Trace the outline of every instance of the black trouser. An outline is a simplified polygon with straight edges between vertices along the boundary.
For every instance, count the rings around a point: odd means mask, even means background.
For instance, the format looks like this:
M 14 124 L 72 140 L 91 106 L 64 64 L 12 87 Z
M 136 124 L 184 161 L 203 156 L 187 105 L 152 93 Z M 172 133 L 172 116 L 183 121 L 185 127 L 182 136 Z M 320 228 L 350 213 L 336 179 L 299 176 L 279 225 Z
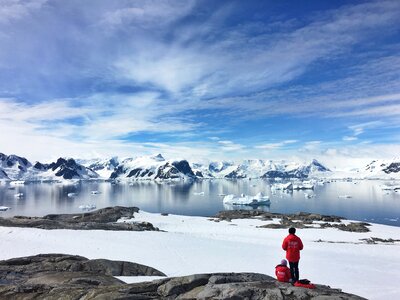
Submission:
M 294 282 L 298 280 L 299 280 L 299 272 L 298 265 L 299 261 L 295 262 L 289 262 L 290 268 L 291 277 Z

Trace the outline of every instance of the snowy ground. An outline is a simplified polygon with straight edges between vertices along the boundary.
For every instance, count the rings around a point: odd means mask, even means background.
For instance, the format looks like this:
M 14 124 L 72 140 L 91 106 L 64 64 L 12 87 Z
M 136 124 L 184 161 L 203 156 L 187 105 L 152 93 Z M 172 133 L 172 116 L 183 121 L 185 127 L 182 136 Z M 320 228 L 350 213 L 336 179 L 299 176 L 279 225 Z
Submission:
M 284 256 L 284 252 L 281 248 L 282 239 L 287 235 L 287 230 L 255 228 L 268 222 L 257 220 L 239 220 L 215 222 L 203 217 L 195 217 L 152 214 L 142 212 L 136 215 L 135 221 L 147 221 L 167 232 L 145 232 L 49 230 L 0 227 L 0 259 L 31 255 L 42 253 L 61 253 L 81 255 L 90 258 L 103 258 L 136 262 L 154 267 L 170 276 L 178 276 L 199 273 L 224 272 L 257 272 L 274 276 L 274 267 Z M 371 299 L 396 299 L 400 294 L 400 254 L 400 243 L 374 245 L 363 243 L 360 239 L 372 237 L 400 239 L 400 228 L 374 224 L 369 233 L 352 233 L 340 231 L 336 229 L 308 229 L 298 230 L 298 234 L 302 239 L 305 247 L 301 254 L 300 266 L 300 277 L 309 279 L 313 282 L 327 285 Z M 123 277 L 126 282 L 146 281 L 146 277 L 135 278 Z M 316 242 L 318 239 L 330 242 Z

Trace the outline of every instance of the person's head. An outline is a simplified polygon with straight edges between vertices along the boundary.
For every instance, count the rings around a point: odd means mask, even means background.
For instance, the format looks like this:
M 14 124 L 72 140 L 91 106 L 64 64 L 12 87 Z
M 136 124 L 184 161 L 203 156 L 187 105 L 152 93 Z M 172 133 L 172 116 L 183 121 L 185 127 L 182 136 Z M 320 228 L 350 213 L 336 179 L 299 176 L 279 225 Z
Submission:
M 287 266 L 287 262 L 286 259 L 282 259 L 281 261 L 281 265 Z
M 294 227 L 290 227 L 292 228 L 289 228 L 289 234 L 295 234 L 296 233 L 296 229 Z

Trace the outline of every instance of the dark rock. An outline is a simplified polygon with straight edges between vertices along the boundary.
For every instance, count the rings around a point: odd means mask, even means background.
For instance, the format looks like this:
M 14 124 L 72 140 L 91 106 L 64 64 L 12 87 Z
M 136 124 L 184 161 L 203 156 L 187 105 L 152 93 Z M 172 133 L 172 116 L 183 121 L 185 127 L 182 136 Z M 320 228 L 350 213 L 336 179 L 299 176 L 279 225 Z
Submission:
M 316 285 L 315 289 L 308 289 L 295 287 L 287 283 L 282 283 L 267 275 L 250 273 L 229 273 L 201 274 L 157 280 L 149 282 L 126 284 L 108 275 L 98 273 L 80 272 L 70 272 L 45 272 L 34 274 L 19 281 L 0 286 L 0 298 L 15 299 L 117 299 L 255 299 L 330 299 L 365 299 L 354 295 L 341 292 L 341 290 L 322 285 Z
M 383 171 L 387 174 L 394 173 L 396 173 L 400 172 L 400 162 L 394 162 L 390 164 L 390 165 L 383 169 Z
M 118 165 L 120 166 L 117 166 L 111 174 L 110 177 L 110 179 L 114 179 L 118 177 L 120 175 L 121 175 L 125 173 L 125 169 L 123 165 Z
M 333 216 L 301 212 L 293 214 L 285 214 L 273 213 L 256 210 L 231 210 L 227 211 L 221 211 L 214 217 L 220 220 L 229 221 L 233 219 L 238 219 L 255 218 L 265 220 L 272 220 L 273 218 L 280 219 L 280 224 L 270 224 L 259 226 L 257 228 L 283 229 L 293 227 L 300 229 L 307 228 L 316 228 L 314 221 L 325 222 L 326 223 L 317 223 L 322 228 L 332 227 L 343 231 L 360 232 L 368 232 L 369 230 L 367 226 L 371 225 L 367 223 L 361 222 L 346 224 L 340 223 L 344 218 Z
M 195 175 L 192 170 L 188 162 L 189 161 L 183 160 L 179 161 L 176 161 L 171 164 L 177 169 L 177 170 L 185 175 L 192 177 L 196 176 Z
M 105 230 L 141 231 L 155 231 L 159 229 L 147 222 L 123 223 L 115 223 L 122 218 L 134 218 L 134 213 L 140 210 L 136 207 L 126 207 L 116 206 L 114 207 L 109 207 L 90 212 L 78 214 L 52 214 L 41 217 L 31 217 L 17 216 L 10 218 L 0 218 L 0 226 L 13 227 L 25 227 L 45 229 L 63 229 L 86 230 L 100 229 Z
M 232 179 L 241 179 L 246 178 L 246 175 L 245 174 L 241 174 L 236 171 L 233 171 L 228 174 L 224 176 L 225 178 Z

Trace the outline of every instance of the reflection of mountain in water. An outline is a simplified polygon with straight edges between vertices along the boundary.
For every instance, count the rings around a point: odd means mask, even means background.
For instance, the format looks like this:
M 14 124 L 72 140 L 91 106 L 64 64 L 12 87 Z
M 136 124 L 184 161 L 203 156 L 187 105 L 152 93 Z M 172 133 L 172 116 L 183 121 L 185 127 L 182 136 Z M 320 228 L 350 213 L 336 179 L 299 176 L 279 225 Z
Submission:
M 299 190 L 289 191 L 271 190 L 271 183 L 266 180 L 229 180 L 219 179 L 190 182 L 177 182 L 159 183 L 151 181 L 140 181 L 129 183 L 91 182 L 82 182 L 68 185 L 44 183 L 34 183 L 14 186 L 6 185 L 0 185 L 0 206 L 10 206 L 12 210 L 0 212 L 0 216 L 22 215 L 39 216 L 52 213 L 82 213 L 78 206 L 85 205 L 94 205 L 98 208 L 117 205 L 126 206 L 136 206 L 145 211 L 157 213 L 166 213 L 188 215 L 213 216 L 218 212 L 227 209 L 255 209 L 274 212 L 287 213 L 294 213 L 300 211 L 342 216 L 351 219 L 395 225 L 400 225 L 396 212 L 400 211 L 400 193 L 393 191 L 383 191 L 381 186 L 387 182 L 369 180 L 354 182 L 334 182 L 321 185 L 315 185 L 311 198 L 306 198 L 303 191 Z M 224 206 L 221 194 L 250 195 L 255 195 L 260 192 L 264 193 L 271 201 L 270 207 L 260 207 L 242 206 L 238 207 Z M 24 193 L 24 198 L 14 198 L 16 193 Z M 351 195 L 353 198 L 341 199 L 338 195 Z M 98 194 L 91 193 L 98 190 Z M 73 197 L 67 196 L 74 193 Z

